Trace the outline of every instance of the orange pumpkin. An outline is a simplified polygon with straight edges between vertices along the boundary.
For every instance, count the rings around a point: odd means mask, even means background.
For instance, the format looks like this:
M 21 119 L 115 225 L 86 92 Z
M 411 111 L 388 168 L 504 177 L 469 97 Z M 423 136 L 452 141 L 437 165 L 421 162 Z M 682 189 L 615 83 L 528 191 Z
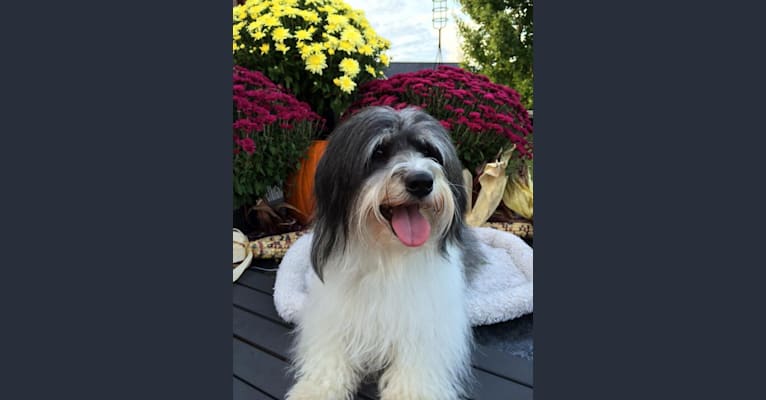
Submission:
M 288 179 L 287 194 L 286 200 L 291 205 L 297 208 L 303 215 L 296 216 L 300 222 L 305 225 L 311 222 L 315 206 L 315 201 L 313 192 L 315 171 L 318 163 L 325 151 L 327 144 L 327 140 L 314 140 L 308 150 L 307 154 L 301 162 L 300 168 Z

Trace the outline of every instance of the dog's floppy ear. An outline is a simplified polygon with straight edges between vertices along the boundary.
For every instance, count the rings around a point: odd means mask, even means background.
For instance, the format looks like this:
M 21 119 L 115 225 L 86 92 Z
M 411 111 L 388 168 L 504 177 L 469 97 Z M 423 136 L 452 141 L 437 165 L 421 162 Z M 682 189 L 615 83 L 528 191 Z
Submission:
M 330 255 L 336 247 L 345 248 L 345 235 L 344 212 L 339 203 L 342 201 L 341 181 L 333 181 L 332 173 L 337 167 L 336 147 L 331 140 L 317 166 L 314 183 L 314 193 L 316 201 L 316 205 L 311 252 L 311 261 L 313 268 L 319 279 L 323 282 L 323 268 Z M 335 207 L 328 207 L 329 204 L 339 204 Z
M 357 195 L 356 189 L 361 186 L 365 176 L 365 158 L 358 153 L 375 131 L 369 124 L 377 119 L 373 110 L 368 109 L 359 112 L 339 124 L 331 134 L 325 152 L 317 166 L 314 184 L 314 192 L 316 203 L 313 238 L 311 252 L 311 262 L 318 277 L 323 281 L 323 269 L 329 258 L 335 252 L 341 253 L 345 251 L 352 209 Z

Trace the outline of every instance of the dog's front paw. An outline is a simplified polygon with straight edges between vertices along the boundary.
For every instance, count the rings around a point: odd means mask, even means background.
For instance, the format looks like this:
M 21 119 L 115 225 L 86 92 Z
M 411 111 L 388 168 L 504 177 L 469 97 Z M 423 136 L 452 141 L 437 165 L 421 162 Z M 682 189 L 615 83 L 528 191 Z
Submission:
M 380 400 L 457 400 L 460 398 L 456 392 L 448 388 L 429 388 L 414 386 L 410 387 L 391 387 L 382 391 L 380 396 Z
M 457 391 L 447 385 L 439 384 L 435 382 L 417 381 L 405 378 L 403 379 L 390 379 L 385 384 L 380 386 L 380 400 L 455 400 L 460 399 Z
M 286 400 L 344 400 L 351 399 L 351 390 L 343 385 L 337 380 L 332 381 L 328 380 L 316 382 L 318 381 L 299 380 L 289 391 L 286 396 Z

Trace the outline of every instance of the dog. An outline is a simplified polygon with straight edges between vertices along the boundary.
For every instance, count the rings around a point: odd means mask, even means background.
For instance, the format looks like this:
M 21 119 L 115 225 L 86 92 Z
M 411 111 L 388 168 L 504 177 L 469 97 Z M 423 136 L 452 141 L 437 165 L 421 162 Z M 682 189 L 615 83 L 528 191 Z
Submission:
M 416 108 L 397 110 L 387 107 L 369 107 L 353 115 L 334 130 L 315 174 L 316 210 L 310 259 L 316 276 L 310 284 L 308 296 L 297 322 L 295 343 L 292 354 L 295 383 L 286 395 L 289 400 L 334 400 L 351 399 L 364 378 L 370 375 L 378 376 L 378 388 L 381 400 L 451 400 L 466 397 L 471 380 L 470 356 L 472 345 L 472 332 L 465 304 L 465 290 L 472 273 L 485 260 L 478 252 L 478 241 L 464 223 L 467 195 L 462 176 L 462 166 L 448 133 L 435 118 Z

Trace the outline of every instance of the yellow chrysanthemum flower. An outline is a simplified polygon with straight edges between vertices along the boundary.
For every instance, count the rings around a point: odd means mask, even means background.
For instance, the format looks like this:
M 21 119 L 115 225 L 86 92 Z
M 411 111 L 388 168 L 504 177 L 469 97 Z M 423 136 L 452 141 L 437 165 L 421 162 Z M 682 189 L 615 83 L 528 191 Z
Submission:
M 280 21 L 278 17 L 274 16 L 274 14 L 267 14 L 263 16 L 261 20 L 263 25 L 269 27 L 279 26 L 281 25 Z
M 366 65 L 365 68 L 366 71 L 374 77 L 375 75 L 376 77 L 376 72 L 374 68 L 375 67 L 369 66 L 371 65 Z
M 340 87 L 341 91 L 347 93 L 351 93 L 354 89 L 356 87 L 356 83 L 349 77 L 344 75 L 339 78 L 334 78 L 333 82 L 336 86 Z
M 381 63 L 385 66 L 389 66 L 389 60 L 390 62 L 388 55 L 384 53 L 381 53 L 380 55 L 380 59 Z
M 261 54 L 266 54 L 268 53 L 270 49 L 270 45 L 267 43 L 263 44 L 259 47 Z
M 332 49 L 334 50 L 338 48 L 340 44 L 340 41 L 335 37 L 331 35 L 323 34 L 323 37 L 325 37 L 324 46 L 325 49 Z
M 366 16 L 364 10 L 358 9 L 350 9 L 348 13 L 353 19 L 358 20 L 366 22 L 367 21 L 364 21 Z
M 244 25 L 244 23 L 233 24 L 233 39 L 236 41 L 241 40 L 241 34 L 240 32 L 241 30 Z
M 340 41 L 340 42 L 337 48 L 349 54 L 353 52 L 355 50 L 355 46 L 350 42 L 346 41 Z
M 330 14 L 327 18 L 327 23 L 326 27 L 327 31 L 333 33 L 341 30 L 348 25 L 348 18 L 344 16 L 335 14 Z
M 366 44 L 364 44 L 358 48 L 358 52 L 363 55 L 368 56 L 372 56 L 374 53 L 374 51 L 372 47 Z
M 305 29 L 300 29 L 302 30 L 297 30 L 295 33 L 295 37 L 299 40 L 308 40 L 312 37 L 309 31 Z
M 273 30 L 272 35 L 273 40 L 277 42 L 284 42 L 285 39 L 292 37 L 288 29 L 283 27 L 280 27 Z
M 363 31 L 372 30 L 372 29 L 369 23 L 364 16 L 364 13 L 361 13 L 361 16 L 357 21 L 359 28 Z
M 378 36 L 372 27 L 368 26 L 364 28 L 363 27 L 363 32 L 364 36 L 372 40 L 377 41 Z
M 289 49 L 290 51 L 290 47 L 285 45 L 285 44 L 280 42 L 275 45 L 275 49 L 278 51 L 280 51 L 284 54 L 286 54 Z
M 350 42 L 356 46 L 360 46 L 364 44 L 364 39 L 362 35 L 358 30 L 351 26 L 347 26 L 342 32 L 339 39 Z
M 348 23 L 348 18 L 347 16 L 335 13 L 332 13 L 327 15 L 327 22 L 331 24 L 335 24 L 340 25 L 340 26 L 345 28 Z
M 259 40 L 265 37 L 266 35 L 264 32 L 259 30 L 259 31 L 252 32 L 251 35 L 255 40 Z
M 302 60 L 306 60 L 311 54 L 319 52 L 314 51 L 312 46 L 306 45 L 301 42 L 299 42 L 298 46 Z
M 303 11 L 300 15 L 304 20 L 305 21 L 309 23 L 315 23 L 320 21 L 320 17 L 319 16 L 316 12 L 306 10 L 308 11 Z
M 352 78 L 356 76 L 360 72 L 360 67 L 358 61 L 350 58 L 344 58 L 339 65 L 339 69 L 343 72 L 348 76 Z
M 283 7 L 279 5 L 273 5 L 270 11 L 272 15 L 277 18 L 281 18 L 282 16 L 286 15 L 285 12 L 284 7 Z
M 306 60 L 306 69 L 312 73 L 321 75 L 323 70 L 327 67 L 325 54 L 320 53 L 316 53 L 309 56 Z
M 247 16 L 247 10 L 241 5 L 237 5 L 237 6 L 233 8 L 233 20 L 238 22 L 244 20 Z
M 332 15 L 337 14 L 338 10 L 332 6 L 330 5 L 323 5 L 325 6 L 317 7 L 317 10 L 324 12 L 325 12 L 329 15 L 328 16 Z
M 297 8 L 291 7 L 293 6 L 289 6 L 284 8 L 284 14 L 291 18 L 296 18 L 301 12 L 301 10 Z
M 261 14 L 264 10 L 270 6 L 270 2 L 259 2 L 261 3 L 248 2 L 249 4 L 249 8 L 247 9 L 247 13 L 253 18 L 258 18 L 259 14 Z M 247 3 L 246 6 L 248 5 Z
M 309 46 L 311 46 L 311 51 L 317 53 L 319 53 L 325 50 L 325 46 L 321 43 L 313 43 Z

